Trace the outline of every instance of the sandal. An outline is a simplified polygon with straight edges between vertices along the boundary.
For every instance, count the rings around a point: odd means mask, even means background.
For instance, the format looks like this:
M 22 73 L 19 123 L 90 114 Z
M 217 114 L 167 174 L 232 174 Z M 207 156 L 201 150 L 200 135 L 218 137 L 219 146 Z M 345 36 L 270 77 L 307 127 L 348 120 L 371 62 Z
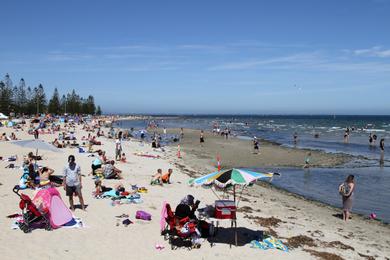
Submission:
M 146 193 L 149 191 L 144 187 L 140 187 L 142 188 L 138 188 L 138 192 L 141 193 Z

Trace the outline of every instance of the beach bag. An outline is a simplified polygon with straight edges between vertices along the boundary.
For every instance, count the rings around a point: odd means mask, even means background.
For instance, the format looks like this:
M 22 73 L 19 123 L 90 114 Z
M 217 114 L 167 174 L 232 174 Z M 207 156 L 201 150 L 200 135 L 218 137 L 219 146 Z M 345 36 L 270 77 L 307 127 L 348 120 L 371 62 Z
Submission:
M 350 192 L 350 188 L 348 184 L 345 182 L 340 186 L 339 191 L 340 195 L 345 196 Z
M 136 212 L 136 219 L 140 219 L 150 221 L 151 219 L 151 214 L 148 213 L 144 211 L 140 211 L 140 210 Z

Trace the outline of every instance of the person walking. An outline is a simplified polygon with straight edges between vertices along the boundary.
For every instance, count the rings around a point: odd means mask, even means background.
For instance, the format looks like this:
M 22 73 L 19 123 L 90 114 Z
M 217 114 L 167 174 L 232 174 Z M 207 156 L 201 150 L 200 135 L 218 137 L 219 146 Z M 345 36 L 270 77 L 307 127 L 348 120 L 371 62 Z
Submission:
M 64 178 L 63 183 L 66 194 L 69 198 L 70 208 L 73 212 L 75 210 L 73 198 L 73 194 L 76 194 L 78 196 L 81 206 L 82 210 L 85 210 L 85 207 L 83 198 L 81 190 L 82 188 L 82 182 L 81 169 L 79 165 L 75 163 L 75 156 L 71 154 L 68 158 L 68 164 L 65 166 L 63 174 Z
M 349 219 L 351 210 L 352 210 L 353 200 L 354 193 L 355 189 L 354 175 L 349 175 L 346 179 L 339 187 L 339 192 L 342 197 L 343 209 L 343 220 L 346 221 Z

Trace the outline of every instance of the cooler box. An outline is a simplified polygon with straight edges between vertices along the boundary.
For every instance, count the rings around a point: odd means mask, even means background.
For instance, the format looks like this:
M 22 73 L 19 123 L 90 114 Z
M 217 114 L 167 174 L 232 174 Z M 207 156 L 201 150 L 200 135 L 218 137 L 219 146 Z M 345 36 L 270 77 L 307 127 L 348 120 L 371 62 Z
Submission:
M 220 219 L 236 219 L 236 206 L 234 201 L 228 200 L 219 200 L 215 201 L 215 218 Z

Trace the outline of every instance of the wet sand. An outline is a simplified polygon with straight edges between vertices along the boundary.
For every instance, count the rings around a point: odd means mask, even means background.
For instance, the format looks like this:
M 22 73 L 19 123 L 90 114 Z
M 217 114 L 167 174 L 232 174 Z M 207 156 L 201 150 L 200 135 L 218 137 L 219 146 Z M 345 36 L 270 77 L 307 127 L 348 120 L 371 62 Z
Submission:
M 221 162 L 223 168 L 242 167 L 256 168 L 269 167 L 303 167 L 306 156 L 310 150 L 283 147 L 277 144 L 262 140 L 260 142 L 260 147 L 258 155 L 254 153 L 252 140 L 245 140 L 234 137 L 226 138 L 206 131 L 204 132 L 205 142 L 201 146 L 199 137 L 201 131 L 189 129 L 184 129 L 184 137 L 180 142 L 181 152 L 190 156 L 195 156 L 201 160 L 205 160 L 201 163 L 213 166 L 217 166 L 217 156 L 219 155 Z M 352 157 L 344 154 L 333 154 L 320 151 L 311 151 L 310 164 L 313 167 L 332 167 L 344 164 L 352 159 Z M 180 133 L 180 129 L 168 129 L 166 133 L 171 133 L 176 134 Z

